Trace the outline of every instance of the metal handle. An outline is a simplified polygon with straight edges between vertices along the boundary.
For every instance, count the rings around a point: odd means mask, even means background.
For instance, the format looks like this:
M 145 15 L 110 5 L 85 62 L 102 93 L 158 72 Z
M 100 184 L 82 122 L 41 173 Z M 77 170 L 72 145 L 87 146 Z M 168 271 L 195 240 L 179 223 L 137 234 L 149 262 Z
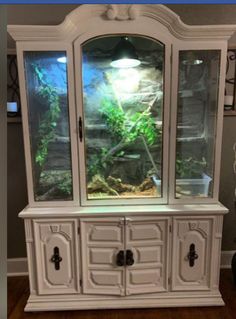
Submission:
M 51 262 L 53 262 L 55 266 L 55 270 L 59 270 L 60 268 L 60 263 L 62 260 L 62 258 L 59 253 L 59 249 L 58 247 L 54 247 L 54 254 L 51 259 Z
M 80 142 L 82 142 L 83 136 L 83 130 L 82 119 L 83 118 L 79 117 L 78 127 L 79 131 L 79 136 Z
M 192 243 L 190 246 L 188 255 L 187 256 L 187 257 L 189 261 L 189 266 L 192 267 L 194 266 L 195 260 L 196 259 L 198 259 L 198 256 L 195 250 L 195 244 Z
M 120 251 L 119 251 L 116 257 L 116 265 L 119 266 L 124 266 L 125 262 L 125 260 L 124 251 L 122 250 Z
M 126 265 L 128 266 L 132 266 L 134 263 L 133 252 L 131 250 L 127 250 L 126 253 Z

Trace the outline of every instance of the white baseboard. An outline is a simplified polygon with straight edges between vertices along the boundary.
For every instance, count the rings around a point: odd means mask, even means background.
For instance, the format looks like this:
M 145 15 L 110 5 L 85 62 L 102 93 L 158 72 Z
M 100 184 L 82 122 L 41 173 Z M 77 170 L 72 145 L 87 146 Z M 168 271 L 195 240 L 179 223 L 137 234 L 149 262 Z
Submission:
M 10 276 L 26 276 L 28 275 L 28 271 L 27 258 L 15 258 L 13 259 L 8 259 L 7 264 L 7 275 Z M 222 251 L 221 254 L 221 269 L 230 269 L 231 267 L 231 261 L 233 256 L 236 251 Z
M 7 276 L 27 276 L 28 274 L 28 269 L 27 258 L 13 258 L 7 260 Z
M 227 269 L 231 268 L 231 261 L 233 256 L 236 252 L 236 251 L 222 251 L 221 254 L 221 269 Z

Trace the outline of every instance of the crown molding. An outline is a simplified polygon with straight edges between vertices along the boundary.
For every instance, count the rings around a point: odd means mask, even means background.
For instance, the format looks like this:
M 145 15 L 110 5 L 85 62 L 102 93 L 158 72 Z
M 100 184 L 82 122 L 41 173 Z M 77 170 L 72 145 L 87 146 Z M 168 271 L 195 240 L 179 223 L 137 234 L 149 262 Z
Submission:
M 174 37 L 183 40 L 228 40 L 236 30 L 236 25 L 203 25 L 197 26 L 188 25 L 181 21 L 180 17 L 164 5 L 148 5 L 144 4 L 136 5 L 109 5 L 105 4 L 97 5 L 90 5 L 86 4 L 80 6 L 67 15 L 65 19 L 61 24 L 54 26 L 8 25 L 8 31 L 9 33 L 15 41 L 60 41 L 71 42 L 82 33 L 84 32 L 89 25 L 92 19 L 98 18 L 102 21 L 116 20 L 119 24 L 126 20 L 137 20 L 141 17 L 152 19 L 164 25 Z

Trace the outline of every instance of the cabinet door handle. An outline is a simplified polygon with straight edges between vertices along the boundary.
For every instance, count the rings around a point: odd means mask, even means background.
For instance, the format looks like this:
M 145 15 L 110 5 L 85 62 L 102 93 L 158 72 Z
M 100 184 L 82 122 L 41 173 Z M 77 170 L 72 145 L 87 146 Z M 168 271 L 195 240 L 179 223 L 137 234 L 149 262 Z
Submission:
M 187 256 L 187 257 L 189 261 L 189 266 L 192 267 L 194 266 L 195 260 L 196 259 L 198 259 L 198 256 L 195 250 L 195 244 L 192 243 L 189 248 L 189 252 Z
M 132 266 L 134 263 L 133 252 L 131 250 L 127 250 L 126 253 L 126 265 L 128 266 Z
M 83 130 L 82 119 L 83 118 L 79 117 L 78 127 L 79 131 L 79 136 L 80 142 L 82 142 L 83 136 Z
M 124 251 L 122 250 L 120 251 L 119 251 L 116 257 L 116 265 L 119 266 L 124 266 L 125 262 L 125 260 Z
M 55 267 L 55 270 L 59 270 L 60 268 L 60 263 L 62 260 L 62 258 L 59 253 L 59 249 L 58 247 L 54 247 L 54 253 L 51 259 L 51 262 L 53 262 Z

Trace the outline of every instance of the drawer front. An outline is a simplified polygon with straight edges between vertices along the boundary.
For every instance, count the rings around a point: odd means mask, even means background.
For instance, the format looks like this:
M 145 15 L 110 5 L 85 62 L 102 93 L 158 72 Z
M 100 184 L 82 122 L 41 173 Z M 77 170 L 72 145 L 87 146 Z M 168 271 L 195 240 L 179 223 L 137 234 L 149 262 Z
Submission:
M 37 220 L 33 222 L 34 227 L 36 260 L 37 270 L 38 293 L 42 295 L 45 294 L 79 293 L 79 274 L 78 251 L 77 219 L 69 220 Z
M 173 249 L 172 272 L 172 290 L 176 291 L 183 290 L 209 290 L 210 288 L 211 253 L 213 229 L 214 217 L 199 218 L 197 217 L 190 217 L 186 218 L 176 217 L 173 222 Z
M 116 259 L 119 251 L 124 251 L 124 224 L 121 218 L 109 218 L 105 219 L 101 218 L 93 218 L 89 219 L 81 219 L 82 250 L 83 285 L 83 292 L 87 294 L 97 294 L 120 295 L 125 295 L 125 276 L 124 266 L 117 266 Z
M 132 251 L 134 263 L 130 266 L 126 265 L 126 287 L 127 285 L 126 293 L 127 295 L 136 294 L 160 292 L 166 291 L 167 289 L 168 264 L 167 259 L 169 247 L 169 218 L 154 217 L 146 218 L 145 217 L 141 219 L 139 218 L 126 219 L 126 253 L 128 250 Z

